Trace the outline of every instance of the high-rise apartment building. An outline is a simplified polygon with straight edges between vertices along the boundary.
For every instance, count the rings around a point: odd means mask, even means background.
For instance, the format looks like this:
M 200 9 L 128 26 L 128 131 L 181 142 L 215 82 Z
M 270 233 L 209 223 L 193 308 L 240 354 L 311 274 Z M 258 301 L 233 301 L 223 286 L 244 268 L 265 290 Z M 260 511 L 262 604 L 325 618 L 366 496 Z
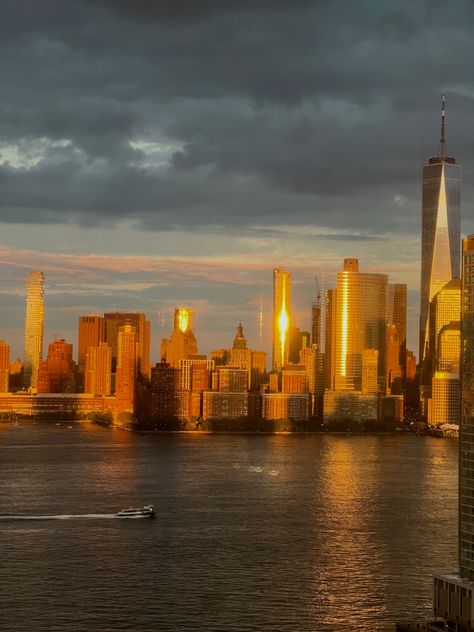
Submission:
M 105 318 L 97 315 L 90 315 L 88 316 L 79 316 L 78 337 L 78 369 L 79 373 L 83 374 L 85 369 L 86 359 L 86 355 L 89 347 L 98 347 L 101 343 L 105 341 Z
M 159 418 L 168 417 L 177 417 L 178 413 L 178 393 L 180 377 L 180 373 L 179 369 L 172 367 L 166 363 L 162 362 L 156 364 L 151 370 L 151 411 L 152 415 Z
M 118 327 L 117 344 L 116 392 L 115 392 L 117 412 L 124 412 L 133 413 L 135 404 L 135 384 L 137 372 L 137 356 L 138 336 L 133 324 L 126 323 Z
M 291 308 L 291 274 L 282 269 L 275 269 L 273 273 L 273 341 L 272 370 L 280 372 L 284 366 L 288 363 L 290 344 Z
M 474 577 L 474 397 L 474 233 L 462 241 L 462 260 L 461 357 L 461 408 L 459 458 L 459 494 L 458 537 L 459 573 L 439 574 L 434 576 L 434 615 L 445 619 L 451 629 L 466 632 L 472 629 L 474 610 L 473 587 Z
M 85 358 L 85 380 L 84 393 L 108 396 L 111 394 L 111 378 L 112 358 L 110 346 L 106 342 L 101 342 L 96 346 L 88 346 Z
M 26 305 L 25 337 L 24 346 L 24 371 L 23 375 L 24 387 L 36 392 L 38 380 L 38 373 L 43 351 L 44 311 L 44 274 L 40 271 L 33 271 L 28 275 Z
M 10 359 L 10 347 L 2 340 L 0 340 L 0 393 L 8 393 L 9 387 Z
M 441 119 L 441 134 L 438 155 L 431 157 L 423 169 L 422 220 L 421 282 L 420 297 L 420 346 L 419 363 L 424 366 L 429 336 L 429 307 L 430 303 L 439 290 L 454 277 L 459 277 L 460 257 L 460 212 L 461 166 L 457 164 L 455 158 L 446 154 L 445 131 L 445 100 L 443 95 Z
M 72 393 L 76 392 L 76 365 L 73 359 L 73 344 L 67 343 L 64 339 L 56 340 L 49 344 L 47 359 L 41 362 L 38 374 L 38 378 L 37 389 L 39 393 Z
M 474 581 L 474 428 L 474 235 L 470 235 L 463 240 L 462 257 L 462 301 L 461 334 L 461 415 L 460 433 L 459 506 L 460 511 L 459 520 L 459 560 L 461 577 Z
M 364 350 L 377 350 L 377 380 L 379 392 L 385 392 L 386 325 L 387 321 L 386 303 L 388 275 L 359 272 L 357 259 L 344 259 L 344 270 L 338 273 L 335 318 L 331 334 L 333 380 L 335 391 L 362 391 L 362 364 Z
M 112 372 L 115 373 L 118 366 L 118 337 L 119 329 L 126 324 L 132 324 L 136 333 L 137 343 L 137 374 L 147 378 L 150 376 L 150 323 L 146 318 L 145 314 L 132 312 L 114 312 L 104 314 L 105 324 L 105 340 L 111 348 L 112 352 Z

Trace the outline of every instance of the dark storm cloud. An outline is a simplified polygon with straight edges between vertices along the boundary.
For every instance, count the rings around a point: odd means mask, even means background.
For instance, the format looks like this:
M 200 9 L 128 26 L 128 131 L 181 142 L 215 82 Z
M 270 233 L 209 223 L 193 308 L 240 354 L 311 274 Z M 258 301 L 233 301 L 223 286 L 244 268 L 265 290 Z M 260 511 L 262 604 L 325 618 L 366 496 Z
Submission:
M 128 219 L 152 230 L 184 226 L 251 229 L 251 225 L 291 223 L 363 230 L 418 230 L 419 166 L 437 147 L 439 95 L 443 89 L 448 90 L 448 146 L 464 164 L 465 183 L 469 183 L 474 142 L 464 131 L 472 126 L 474 88 L 471 70 L 474 62 L 472 1 L 452 4 L 419 0 L 414 2 L 288 1 L 116 1 L 5 0 L 0 25 L 0 78 L 3 87 L 0 105 L 0 220 L 75 223 L 91 225 Z M 469 184 L 464 189 L 465 204 L 473 202 Z

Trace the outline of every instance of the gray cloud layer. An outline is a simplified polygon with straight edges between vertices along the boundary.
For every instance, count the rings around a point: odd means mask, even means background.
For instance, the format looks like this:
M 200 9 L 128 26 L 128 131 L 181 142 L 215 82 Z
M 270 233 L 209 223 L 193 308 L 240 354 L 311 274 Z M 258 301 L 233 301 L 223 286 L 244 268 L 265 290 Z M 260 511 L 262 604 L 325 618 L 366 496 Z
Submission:
M 474 111 L 472 69 L 474 62 L 472 1 L 444 2 L 425 0 L 385 2 L 340 0 L 239 0 L 173 1 L 127 0 L 4 0 L 0 25 L 0 78 L 3 87 L 0 108 L 0 221 L 99 224 L 129 219 L 143 227 L 157 229 L 185 226 L 246 230 L 254 226 L 295 223 L 373 232 L 393 231 L 414 233 L 418 230 L 419 182 L 420 166 L 437 147 L 440 92 L 448 91 L 448 147 L 465 166 L 464 206 L 473 202 L 469 181 L 474 142 L 470 133 Z

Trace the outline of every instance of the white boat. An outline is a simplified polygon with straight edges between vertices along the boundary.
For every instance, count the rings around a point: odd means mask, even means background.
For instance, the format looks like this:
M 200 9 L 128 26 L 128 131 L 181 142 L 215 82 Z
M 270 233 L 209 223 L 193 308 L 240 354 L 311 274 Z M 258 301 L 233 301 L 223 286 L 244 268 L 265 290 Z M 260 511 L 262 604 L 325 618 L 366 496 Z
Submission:
M 124 518 L 156 518 L 156 513 L 153 505 L 147 505 L 141 508 L 130 508 L 121 510 L 117 513 L 117 517 Z

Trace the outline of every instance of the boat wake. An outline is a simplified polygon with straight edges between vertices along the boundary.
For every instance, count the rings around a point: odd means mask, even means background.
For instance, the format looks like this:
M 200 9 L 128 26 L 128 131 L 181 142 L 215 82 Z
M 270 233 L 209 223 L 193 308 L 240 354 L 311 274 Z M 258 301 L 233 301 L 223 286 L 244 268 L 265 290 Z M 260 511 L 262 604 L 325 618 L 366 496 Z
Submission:
M 25 520 L 29 521 L 34 520 L 63 520 L 86 519 L 107 519 L 118 518 L 117 514 L 92 514 L 68 514 L 46 515 L 32 515 L 10 514 L 0 514 L 0 521 L 10 521 Z

